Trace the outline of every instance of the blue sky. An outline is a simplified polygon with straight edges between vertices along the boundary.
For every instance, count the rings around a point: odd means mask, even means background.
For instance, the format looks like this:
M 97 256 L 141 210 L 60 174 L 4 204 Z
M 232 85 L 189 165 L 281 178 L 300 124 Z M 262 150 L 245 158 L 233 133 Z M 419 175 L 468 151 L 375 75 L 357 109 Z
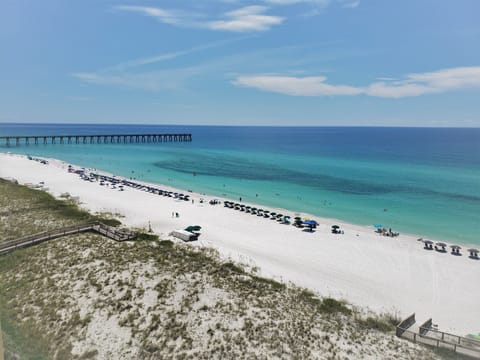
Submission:
M 480 0 L 256 0 L 144 0 L 81 0 L 1 0 L 0 8 L 0 122 L 120 123 L 259 125 L 285 125 L 480 126 Z

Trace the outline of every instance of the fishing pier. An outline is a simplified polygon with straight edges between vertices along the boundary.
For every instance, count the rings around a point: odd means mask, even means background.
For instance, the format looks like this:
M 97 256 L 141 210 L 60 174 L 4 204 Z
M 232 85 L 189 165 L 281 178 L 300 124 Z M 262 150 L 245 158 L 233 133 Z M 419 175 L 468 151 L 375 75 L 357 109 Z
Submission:
M 188 133 L 183 133 L 181 134 L 112 134 L 90 135 L 46 135 L 42 136 L 36 135 L 31 136 L 27 135 L 17 136 L 0 136 L 0 146 L 6 146 L 8 147 L 13 145 L 18 146 L 22 145 L 57 144 L 91 144 L 138 143 L 151 143 L 174 142 L 192 142 L 192 135 Z

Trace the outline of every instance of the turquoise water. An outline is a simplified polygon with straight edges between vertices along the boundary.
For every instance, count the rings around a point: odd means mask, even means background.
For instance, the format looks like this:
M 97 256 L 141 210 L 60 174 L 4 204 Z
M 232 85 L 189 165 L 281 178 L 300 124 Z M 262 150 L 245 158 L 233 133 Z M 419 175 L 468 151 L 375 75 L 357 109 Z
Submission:
M 480 129 L 384 128 L 345 128 L 319 127 L 315 128 L 174 126 L 106 125 L 34 125 L 0 124 L 0 135 L 27 134 L 31 135 L 52 134 L 136 133 L 149 132 L 188 132 L 193 134 L 193 143 L 74 145 L 47 145 L 11 147 L 0 147 L 0 151 L 5 151 L 57 158 L 73 163 L 147 181 L 166 184 L 187 190 L 255 202 L 260 204 L 286 208 L 295 212 L 307 212 L 319 216 L 335 218 L 362 225 L 380 223 L 388 228 L 421 236 L 480 245 Z

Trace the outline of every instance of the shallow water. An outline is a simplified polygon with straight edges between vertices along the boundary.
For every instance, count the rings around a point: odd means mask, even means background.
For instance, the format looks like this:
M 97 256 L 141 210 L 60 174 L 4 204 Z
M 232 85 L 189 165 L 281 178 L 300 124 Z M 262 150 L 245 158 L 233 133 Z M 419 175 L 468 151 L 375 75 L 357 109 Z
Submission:
M 163 183 L 180 188 L 259 203 L 365 225 L 380 223 L 393 230 L 459 242 L 480 244 L 480 129 L 387 128 L 281 127 L 150 126 L 144 125 L 58 125 L 0 124 L 0 135 L 97 134 L 115 133 L 188 132 L 194 134 L 192 143 L 68 145 L 33 145 L 7 148 L 3 145 L 0 150 L 57 158 L 73 163 L 147 181 Z

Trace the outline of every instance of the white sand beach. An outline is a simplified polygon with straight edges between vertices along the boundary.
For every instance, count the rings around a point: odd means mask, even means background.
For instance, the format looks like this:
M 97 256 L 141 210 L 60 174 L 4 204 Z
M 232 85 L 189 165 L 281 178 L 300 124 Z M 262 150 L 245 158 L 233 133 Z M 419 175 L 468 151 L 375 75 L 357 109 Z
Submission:
M 82 206 L 94 212 L 108 212 L 121 214 L 124 225 L 148 228 L 149 224 L 160 237 L 166 239 L 171 231 L 193 225 L 202 225 L 200 240 L 191 245 L 215 247 L 224 256 L 259 268 L 262 275 L 289 282 L 317 291 L 320 295 L 341 298 L 355 305 L 364 306 L 378 312 L 397 312 L 402 318 L 416 312 L 417 321 L 422 322 L 430 318 L 442 330 L 461 335 L 480 332 L 480 288 L 478 284 L 480 261 L 470 259 L 464 248 L 461 256 L 424 250 L 423 245 L 415 236 L 401 235 L 393 238 L 377 235 L 372 227 L 364 227 L 304 214 L 300 216 L 317 220 L 320 224 L 314 233 L 305 232 L 295 227 L 227 208 L 222 205 L 209 205 L 208 200 L 214 198 L 189 192 L 194 203 L 157 195 L 127 187 L 124 192 L 80 179 L 78 175 L 67 171 L 68 164 L 50 158 L 47 165 L 28 160 L 26 156 L 1 153 L 0 158 L 0 177 L 14 179 L 23 184 L 38 184 L 42 181 L 49 192 L 56 196 L 68 192 L 71 196 L 78 197 Z M 339 224 L 345 234 L 331 234 L 331 224 Z M 295 216 L 295 212 L 279 209 L 268 209 L 273 211 Z M 179 212 L 179 218 L 172 217 L 172 212 Z M 167 186 L 157 185 L 161 189 L 172 189 Z M 200 203 L 200 197 L 206 202 Z

